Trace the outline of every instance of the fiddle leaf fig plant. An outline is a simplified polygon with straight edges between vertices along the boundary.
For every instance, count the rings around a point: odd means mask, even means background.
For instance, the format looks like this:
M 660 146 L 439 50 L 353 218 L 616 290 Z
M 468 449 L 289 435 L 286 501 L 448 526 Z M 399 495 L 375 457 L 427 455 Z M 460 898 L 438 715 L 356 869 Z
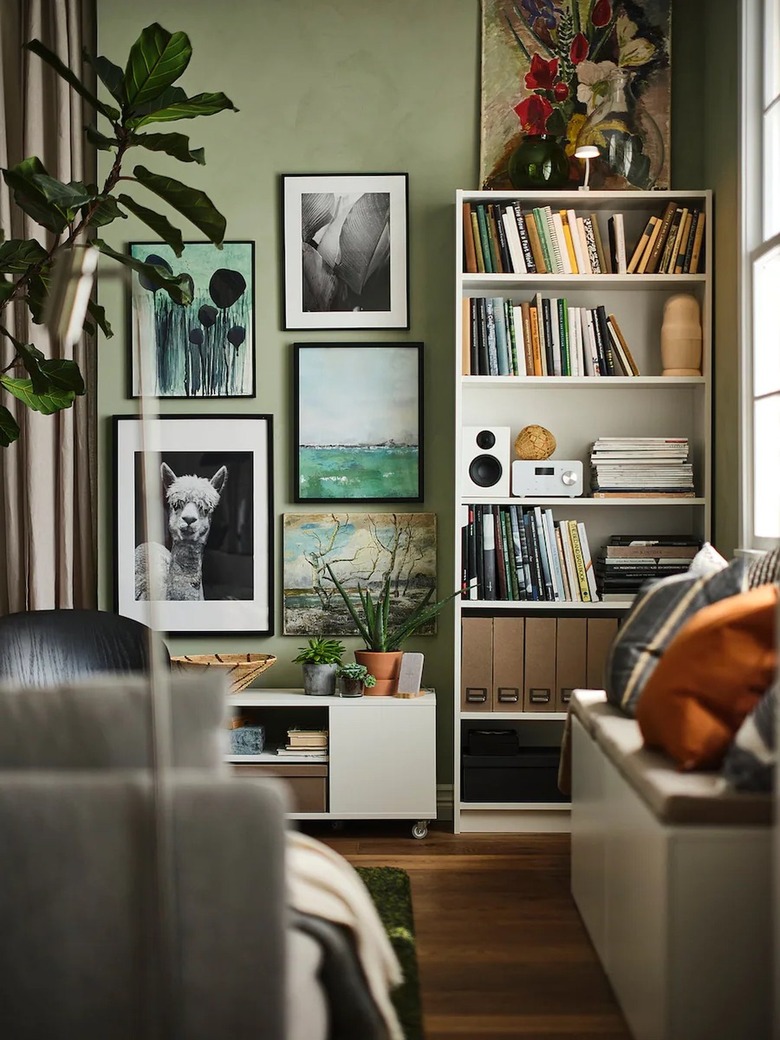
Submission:
M 185 32 L 170 32 L 155 23 L 145 28 L 132 46 L 123 70 L 104 56 L 83 55 L 116 104 L 101 101 L 80 78 L 36 38 L 24 46 L 42 60 L 95 110 L 96 122 L 86 128 L 86 139 L 96 149 L 113 153 L 113 162 L 102 186 L 75 181 L 65 183 L 50 175 L 38 156 L 31 156 L 11 167 L 0 169 L 14 203 L 50 235 L 45 246 L 35 239 L 8 239 L 0 233 L 0 335 L 11 349 L 11 360 L 0 372 L 0 388 L 36 411 L 49 414 L 71 406 L 76 396 L 86 392 L 82 376 L 75 361 L 47 358 L 33 345 L 21 342 L 11 333 L 3 313 L 12 304 L 27 306 L 34 324 L 42 324 L 52 289 L 55 262 L 76 245 L 89 240 L 103 255 L 133 270 L 150 285 L 166 292 L 175 303 L 187 305 L 193 300 L 193 284 L 189 274 L 173 274 L 167 267 L 139 260 L 114 250 L 95 232 L 130 214 L 143 222 L 180 257 L 183 250 L 182 232 L 167 218 L 117 186 L 121 183 L 163 201 L 218 247 L 223 243 L 227 221 L 204 192 L 166 175 L 152 172 L 141 162 L 125 173 L 125 163 L 132 148 L 166 155 L 184 163 L 205 164 L 204 149 L 192 147 L 184 133 L 144 132 L 148 125 L 202 117 L 237 108 L 223 93 L 201 93 L 189 96 L 176 84 L 190 63 L 193 49 Z M 19 437 L 20 429 L 9 409 L 0 403 L 0 446 L 6 447 Z M 83 325 L 92 334 L 98 326 L 108 338 L 113 334 L 103 309 L 92 300 L 88 305 L 89 320 Z

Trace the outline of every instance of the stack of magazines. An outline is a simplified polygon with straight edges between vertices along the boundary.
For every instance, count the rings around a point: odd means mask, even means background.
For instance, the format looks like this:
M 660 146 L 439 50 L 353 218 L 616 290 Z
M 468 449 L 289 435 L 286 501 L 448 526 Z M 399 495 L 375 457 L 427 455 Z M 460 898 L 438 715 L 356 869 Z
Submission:
M 660 437 L 608 437 L 597 440 L 593 446 L 590 459 L 592 470 L 591 488 L 594 498 L 622 497 L 673 498 L 694 497 L 693 468 L 689 461 L 689 444 L 687 438 Z
M 603 602 L 631 599 L 646 581 L 685 572 L 701 546 L 701 541 L 693 536 L 663 535 L 613 535 L 598 555 L 596 563 L 596 580 Z

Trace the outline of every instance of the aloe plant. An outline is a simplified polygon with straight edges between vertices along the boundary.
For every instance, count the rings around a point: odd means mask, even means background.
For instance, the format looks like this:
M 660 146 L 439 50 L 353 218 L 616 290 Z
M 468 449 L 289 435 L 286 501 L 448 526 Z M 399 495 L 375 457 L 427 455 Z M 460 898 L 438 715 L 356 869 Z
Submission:
M 391 580 L 389 573 L 375 601 L 370 591 L 358 585 L 358 595 L 363 613 L 361 617 L 347 592 L 329 565 L 325 565 L 330 577 L 341 596 L 368 650 L 379 652 L 397 651 L 404 641 L 425 624 L 435 618 L 449 601 L 460 594 L 460 589 L 444 599 L 431 603 L 433 592 L 432 587 L 401 623 L 394 627 L 390 628 Z
M 11 302 L 28 306 L 34 324 L 42 324 L 52 286 L 55 262 L 62 253 L 87 238 L 106 256 L 135 271 L 151 285 L 166 292 L 175 303 L 186 304 L 193 300 L 193 282 L 188 274 L 174 274 L 159 265 L 141 261 L 112 249 L 95 232 L 130 214 L 141 220 L 180 257 L 183 250 L 182 232 L 165 217 L 116 188 L 120 181 L 152 193 L 194 225 L 209 241 L 221 247 L 227 222 L 205 192 L 151 171 L 141 164 L 134 165 L 131 175 L 122 171 L 127 152 L 134 148 L 165 154 L 183 163 L 205 164 L 204 149 L 191 147 L 185 134 L 143 132 L 150 125 L 238 110 L 223 93 L 200 93 L 189 97 L 182 88 L 174 85 L 188 67 L 193 49 L 185 32 L 169 32 L 156 23 L 145 28 L 131 48 L 124 70 L 105 57 L 83 54 L 117 105 L 101 101 L 80 78 L 36 38 L 24 47 L 44 61 L 96 111 L 96 124 L 86 127 L 87 142 L 99 150 L 114 152 L 113 163 L 102 187 L 77 181 L 65 183 L 50 175 L 38 157 L 29 157 L 1 172 L 16 205 L 54 237 L 47 248 L 35 240 L 4 239 L 0 231 L 0 335 L 10 343 L 13 355 L 9 364 L 0 371 L 0 387 L 30 408 L 48 415 L 71 406 L 76 396 L 86 392 L 83 379 L 75 361 L 48 358 L 34 345 L 19 341 L 2 322 L 2 314 Z M 6 447 L 19 437 L 20 429 L 9 409 L 0 404 L 0 446 Z M 88 306 L 87 332 L 99 327 L 108 338 L 113 334 L 103 309 L 92 300 Z M 107 120 L 108 128 L 98 129 L 97 117 Z
M 344 645 L 338 640 L 320 637 L 314 637 L 309 639 L 307 646 L 299 648 L 299 654 L 293 659 L 293 663 L 330 664 L 339 664 L 345 651 Z

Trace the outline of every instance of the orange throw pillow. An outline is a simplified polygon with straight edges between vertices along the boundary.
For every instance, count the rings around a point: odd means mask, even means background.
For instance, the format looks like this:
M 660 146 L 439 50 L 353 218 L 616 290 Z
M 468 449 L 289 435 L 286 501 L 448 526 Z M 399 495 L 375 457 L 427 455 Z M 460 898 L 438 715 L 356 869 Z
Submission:
M 772 683 L 776 664 L 775 633 L 779 586 L 765 585 L 754 590 L 720 601 L 698 611 L 680 630 L 663 654 L 639 698 L 635 715 L 647 746 L 667 752 L 683 770 L 718 768 L 731 740 L 744 719 Z

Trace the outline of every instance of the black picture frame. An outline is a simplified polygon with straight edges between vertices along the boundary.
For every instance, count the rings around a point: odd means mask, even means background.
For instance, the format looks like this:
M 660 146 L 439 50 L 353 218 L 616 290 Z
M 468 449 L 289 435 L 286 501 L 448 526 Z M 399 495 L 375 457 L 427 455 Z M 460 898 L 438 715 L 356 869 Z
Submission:
M 114 490 L 114 603 L 117 613 L 140 621 L 156 630 L 172 633 L 273 635 L 273 417 L 266 414 L 202 416 L 168 415 L 145 419 L 134 415 L 113 416 Z
M 424 495 L 424 343 L 418 342 L 391 343 L 294 343 L 294 473 L 293 499 L 296 503 L 393 502 L 422 502 Z M 382 493 L 384 485 L 395 490 Z
M 284 273 L 283 328 L 290 330 L 409 329 L 409 294 L 408 173 L 369 174 L 282 174 L 281 179 L 281 208 L 284 251 Z
M 154 257 L 177 274 L 190 273 L 194 283 L 194 302 L 186 306 L 173 303 L 164 291 L 145 284 L 136 272 L 132 272 L 128 316 L 128 396 L 195 400 L 255 397 L 256 389 L 255 241 L 246 240 L 225 241 L 221 249 L 208 241 L 186 241 L 181 257 L 176 257 L 172 247 L 158 241 L 133 241 L 127 244 L 127 254 L 139 260 Z

